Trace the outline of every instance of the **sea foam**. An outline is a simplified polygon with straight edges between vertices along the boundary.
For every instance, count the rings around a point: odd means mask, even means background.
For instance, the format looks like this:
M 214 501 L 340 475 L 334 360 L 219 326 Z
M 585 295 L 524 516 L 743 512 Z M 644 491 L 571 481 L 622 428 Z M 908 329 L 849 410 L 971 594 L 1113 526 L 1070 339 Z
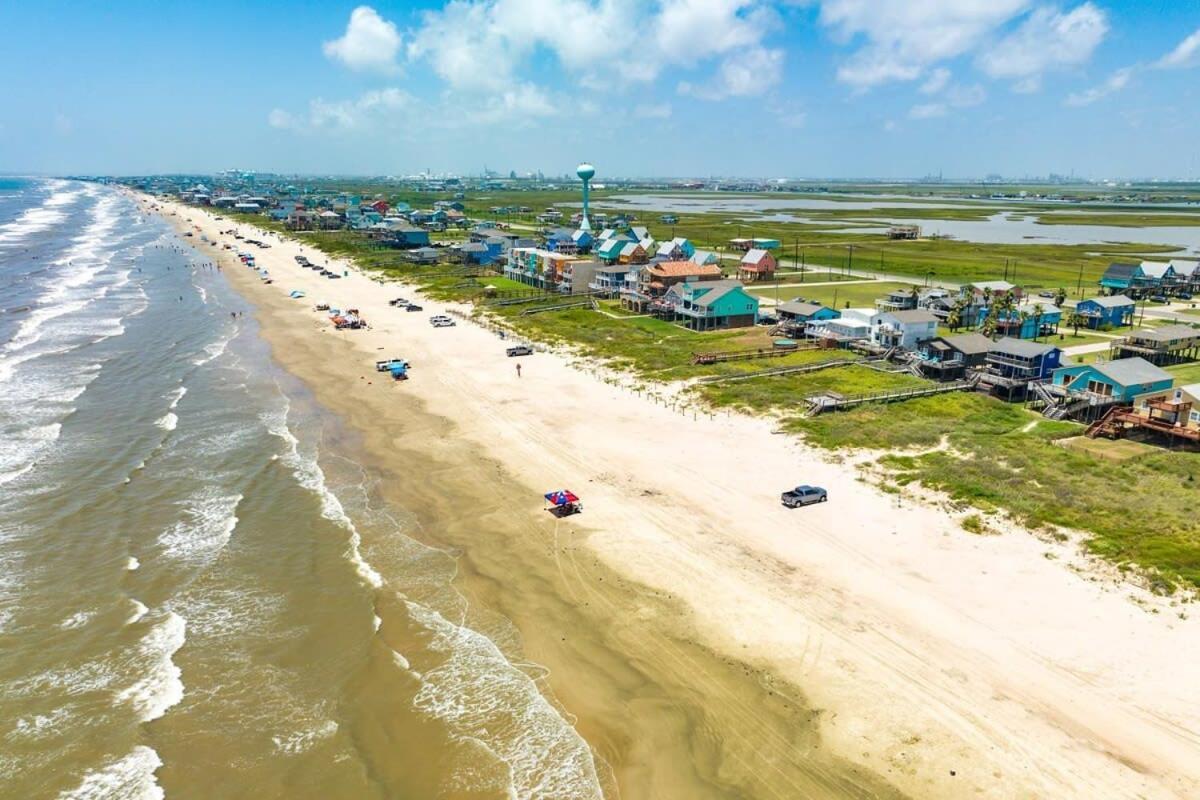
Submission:
M 112 760 L 100 767 L 85 774 L 76 789 L 63 792 L 59 795 L 59 800 L 163 800 L 165 794 L 155 779 L 155 772 L 163 763 L 156 751 L 149 747 L 138 745 L 126 756 Z
M 186 621 L 175 612 L 168 612 L 162 620 L 155 624 L 139 643 L 136 649 L 136 658 L 143 663 L 144 674 L 131 685 L 115 694 L 117 702 L 132 708 L 143 723 L 159 718 L 182 699 L 184 690 L 180 669 L 173 663 L 172 656 L 185 643 Z

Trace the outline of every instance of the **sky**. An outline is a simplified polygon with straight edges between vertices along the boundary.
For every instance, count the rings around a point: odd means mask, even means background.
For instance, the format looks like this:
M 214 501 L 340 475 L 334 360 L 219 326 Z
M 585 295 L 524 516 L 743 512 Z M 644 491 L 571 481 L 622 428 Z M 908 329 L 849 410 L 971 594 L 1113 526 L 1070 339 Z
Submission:
M 950 178 L 1068 174 L 1096 179 L 1200 178 L 1200 0 L 1092 0 L 1058 3 L 1035 0 L 471 0 L 353 3 L 208 0 L 203 2 L 6 3 L 0 12 L 5 44 L 0 50 L 0 172 L 67 174 L 140 174 L 238 169 L 287 173 L 381 175 L 500 172 L 564 174 L 588 159 L 607 177 L 912 178 L 940 174 Z

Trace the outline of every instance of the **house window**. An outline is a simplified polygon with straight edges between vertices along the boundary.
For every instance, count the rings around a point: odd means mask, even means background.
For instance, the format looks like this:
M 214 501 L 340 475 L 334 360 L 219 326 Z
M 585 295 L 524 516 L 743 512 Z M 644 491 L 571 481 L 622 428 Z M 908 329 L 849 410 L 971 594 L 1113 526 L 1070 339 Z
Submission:
M 1087 386 L 1087 392 L 1103 396 L 1111 396 L 1113 392 L 1113 387 L 1109 384 L 1093 380 L 1089 380 Z

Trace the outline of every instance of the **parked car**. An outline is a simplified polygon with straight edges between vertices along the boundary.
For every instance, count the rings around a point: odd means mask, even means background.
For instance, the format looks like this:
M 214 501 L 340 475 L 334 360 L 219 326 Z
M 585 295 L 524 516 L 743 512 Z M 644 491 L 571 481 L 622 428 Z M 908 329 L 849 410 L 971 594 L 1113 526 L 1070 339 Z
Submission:
M 394 306 L 406 306 L 410 302 L 403 298 L 398 297 L 389 301 L 389 305 Z
M 1159 294 L 1161 295 L 1154 295 L 1149 297 L 1150 302 L 1161 304 L 1169 304 L 1170 300 L 1167 296 Z
M 1044 290 L 1037 293 L 1039 297 L 1048 298 L 1052 298 L 1055 296 L 1054 292 L 1048 290 Z
M 1178 299 L 1189 301 L 1193 299 L 1193 295 L 1189 292 L 1184 291 L 1178 293 L 1177 296 Z
M 393 358 L 377 361 L 375 364 L 376 371 L 382 372 L 389 371 L 393 365 L 401 365 L 407 367 L 411 366 L 404 358 Z
M 528 345 L 518 345 L 507 348 L 506 353 L 508 357 L 526 356 L 534 354 L 533 348 Z
M 449 317 L 442 315 L 436 315 L 430 318 L 431 325 L 434 327 L 451 327 L 457 324 Z
M 339 274 L 332 272 L 327 272 L 326 277 L 330 279 L 340 279 L 342 276 Z
M 423 311 L 423 307 L 416 304 L 411 303 L 407 305 L 405 310 L 409 312 L 416 312 Z
M 781 502 L 785 507 L 793 508 L 827 501 L 827 492 L 824 488 L 802 485 L 781 494 Z

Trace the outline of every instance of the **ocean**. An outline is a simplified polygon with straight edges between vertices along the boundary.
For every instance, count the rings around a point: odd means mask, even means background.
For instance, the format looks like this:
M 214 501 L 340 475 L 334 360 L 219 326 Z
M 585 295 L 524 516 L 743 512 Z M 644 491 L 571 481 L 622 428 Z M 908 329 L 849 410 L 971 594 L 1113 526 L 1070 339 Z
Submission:
M 297 380 L 273 363 L 248 307 L 205 256 L 115 188 L 64 180 L 0 180 L 0 798 L 322 797 L 596 798 L 602 795 L 602 766 L 563 712 L 538 689 L 539 668 L 514 657 L 512 626 L 496 620 L 484 636 L 455 586 L 456 558 L 411 536 L 414 515 L 382 499 L 375 475 L 356 460 L 351 433 Z

